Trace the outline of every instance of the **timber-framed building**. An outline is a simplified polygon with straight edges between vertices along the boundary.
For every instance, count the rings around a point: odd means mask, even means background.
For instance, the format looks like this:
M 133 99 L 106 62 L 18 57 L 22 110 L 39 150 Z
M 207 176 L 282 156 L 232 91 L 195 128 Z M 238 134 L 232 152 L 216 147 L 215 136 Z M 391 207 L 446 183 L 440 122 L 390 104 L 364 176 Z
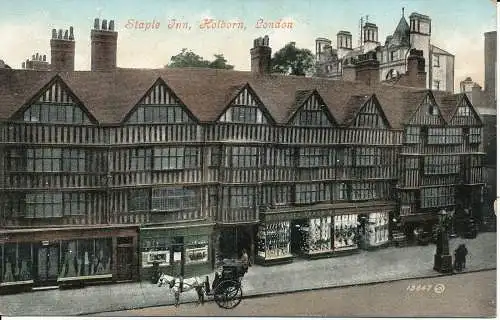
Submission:
M 296 256 L 327 256 L 359 250 L 359 242 L 364 247 L 377 247 L 390 243 L 393 218 L 407 226 L 436 218 L 439 210 L 454 211 L 458 205 L 469 208 L 479 204 L 482 181 L 481 120 L 465 95 L 448 95 L 420 88 L 369 83 L 371 64 L 361 64 L 352 70 L 353 81 L 331 80 L 269 74 L 270 49 L 267 37 L 254 41 L 251 72 L 192 68 L 143 70 L 116 68 L 116 33 L 110 25 L 96 23 L 93 32 L 92 71 L 73 71 L 71 60 L 64 55 L 74 55 L 74 40 L 53 34 L 52 50 L 64 49 L 63 53 L 51 55 L 64 60 L 50 71 L 0 69 L 0 287 L 35 286 L 83 282 L 148 279 L 156 262 L 163 271 L 173 274 L 201 274 L 213 269 L 216 260 L 237 255 L 245 248 L 256 262 L 266 264 L 291 261 Z M 409 59 L 409 75 L 417 83 L 421 72 L 421 53 L 413 52 Z M 361 242 L 356 238 L 363 217 Z

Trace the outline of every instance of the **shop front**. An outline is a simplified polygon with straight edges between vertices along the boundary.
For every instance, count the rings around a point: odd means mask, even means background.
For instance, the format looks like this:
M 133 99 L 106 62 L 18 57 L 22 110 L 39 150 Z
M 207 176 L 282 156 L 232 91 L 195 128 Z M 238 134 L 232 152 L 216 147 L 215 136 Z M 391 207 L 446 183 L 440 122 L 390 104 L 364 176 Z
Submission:
M 266 265 L 277 263 L 290 262 L 295 257 L 318 258 L 354 253 L 358 251 L 360 240 L 363 240 L 371 246 L 378 246 L 388 243 L 389 231 L 389 211 L 394 209 L 394 204 L 385 202 L 364 202 L 362 203 L 345 203 L 323 204 L 302 208 L 283 208 L 269 210 L 265 212 L 263 223 L 259 227 L 259 231 L 257 235 L 258 251 L 257 250 L 258 263 Z M 359 216 L 367 216 L 368 222 L 365 231 L 361 227 Z M 379 212 L 372 213 L 374 209 Z
M 186 277 L 203 274 L 210 273 L 212 269 L 212 264 L 213 258 L 211 257 L 212 247 L 211 237 L 213 232 L 213 225 L 208 225 L 203 225 L 162 226 L 158 227 L 143 227 L 140 232 L 141 262 L 141 280 L 152 280 L 156 271 L 162 272 L 172 276 L 182 276 Z M 158 271 L 154 269 L 158 267 Z
M 367 250 L 384 247 L 390 244 L 389 235 L 389 223 L 390 215 L 389 211 L 383 211 L 379 212 L 374 212 L 364 215 L 360 219 L 360 232 L 361 244 L 362 248 Z
M 216 261 L 221 261 L 225 259 L 237 259 L 241 258 L 242 252 L 245 249 L 252 263 L 255 259 L 256 252 L 255 243 L 256 235 L 258 231 L 258 226 L 252 222 L 247 224 L 229 225 L 222 224 L 218 225 L 215 234 L 215 253 Z
M 137 227 L 114 227 L 84 229 L 70 228 L 39 229 L 35 230 L 5 230 L 0 233 L 0 291 L 6 293 L 35 287 L 81 285 L 105 281 L 136 280 L 138 275 L 137 264 L 137 240 L 138 236 Z

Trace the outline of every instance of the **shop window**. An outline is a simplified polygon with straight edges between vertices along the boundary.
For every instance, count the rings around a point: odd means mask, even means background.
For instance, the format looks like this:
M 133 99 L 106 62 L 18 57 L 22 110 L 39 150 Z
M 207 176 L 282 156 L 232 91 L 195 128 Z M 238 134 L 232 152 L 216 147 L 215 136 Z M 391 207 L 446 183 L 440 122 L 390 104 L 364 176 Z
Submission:
M 269 223 L 266 225 L 260 225 L 257 236 L 258 241 L 257 250 L 258 255 L 266 259 L 275 259 L 290 256 L 290 221 L 280 222 Z
M 4 249 L 1 261 L 2 265 L 1 269 L 2 273 L 0 278 L 1 282 L 12 282 L 33 280 L 32 270 L 33 264 L 31 244 L 25 243 L 8 243 L 3 245 Z
M 93 239 L 91 240 L 81 240 L 61 241 L 61 252 L 59 274 L 59 278 L 100 275 L 111 274 L 112 252 L 112 239 Z
M 190 236 L 188 237 L 184 237 L 185 254 L 185 258 L 186 264 L 197 264 L 204 263 L 208 262 L 209 250 L 209 240 L 208 236 Z
M 142 267 L 151 267 L 154 263 L 158 263 L 161 266 L 166 266 L 170 264 L 170 244 L 166 238 L 146 238 L 142 240 Z

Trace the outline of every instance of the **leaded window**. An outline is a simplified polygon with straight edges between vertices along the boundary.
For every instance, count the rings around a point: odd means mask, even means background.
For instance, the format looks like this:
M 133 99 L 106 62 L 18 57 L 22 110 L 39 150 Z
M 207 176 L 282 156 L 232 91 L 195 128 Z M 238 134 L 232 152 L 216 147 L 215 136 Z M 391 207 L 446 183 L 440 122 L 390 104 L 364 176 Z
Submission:
M 326 148 L 301 148 L 299 151 L 299 167 L 315 167 L 334 166 L 336 162 L 335 155 L 335 150 Z
M 274 187 L 275 192 L 273 199 L 274 204 L 278 205 L 282 205 L 287 204 L 291 202 L 291 189 L 289 185 L 281 185 Z
M 326 184 L 320 183 L 299 184 L 301 183 L 295 185 L 295 203 L 300 204 L 305 204 L 331 200 L 331 186 Z
M 251 167 L 256 168 L 258 165 L 258 147 L 247 147 L 242 146 L 240 147 L 230 147 L 229 149 L 231 154 L 230 159 L 229 165 L 234 168 L 246 168 Z
M 290 167 L 294 166 L 294 150 L 291 148 L 277 148 L 275 151 L 275 166 L 278 167 Z
M 72 192 L 70 193 L 65 193 L 63 198 L 64 210 L 64 215 L 83 215 L 86 213 L 87 195 L 82 192 Z
M 150 197 L 150 193 L 148 189 L 134 189 L 129 191 L 128 196 L 128 210 L 129 212 L 140 211 L 148 211 L 149 209 Z
M 88 117 L 79 106 L 68 104 L 55 104 L 42 103 L 38 104 L 34 104 L 24 112 L 23 118 L 25 122 L 48 123 L 60 123 L 83 124 L 89 124 L 90 122 Z
M 225 187 L 223 190 L 223 199 L 224 197 L 223 206 L 226 208 L 253 208 L 255 205 L 255 191 L 254 187 L 244 186 L 246 187 Z
M 31 193 L 26 195 L 26 211 L 25 218 L 40 218 L 63 217 L 63 193 Z
M 351 200 L 355 201 L 360 200 L 372 200 L 377 198 L 376 189 L 374 184 L 370 182 L 361 182 L 357 183 L 353 183 L 352 185 L 351 196 Z
M 425 188 L 421 189 L 421 208 L 434 208 L 455 205 L 455 187 L 451 186 L 446 186 L 442 187 L 433 187 Z
M 420 127 L 406 127 L 405 130 L 405 143 L 419 143 L 420 141 L 420 136 L 421 132 L 420 131 Z
M 192 209 L 198 208 L 200 205 L 199 192 L 196 188 L 178 187 L 167 187 L 163 188 L 156 188 L 152 190 L 151 205 L 151 211 L 172 211 Z
M 231 106 L 221 118 L 220 121 L 223 122 L 243 123 L 256 124 L 266 124 L 267 122 L 266 118 L 262 112 L 258 107 L 254 106 L 249 106 L 235 105 Z
M 459 172 L 460 168 L 460 159 L 458 155 L 446 155 L 442 156 L 426 156 L 424 159 L 424 174 L 454 174 Z
M 153 161 L 154 165 L 153 166 L 154 170 L 175 170 L 187 168 L 196 168 L 199 166 L 198 155 L 198 148 L 192 147 L 165 147 L 161 148 L 155 148 L 154 150 Z
M 427 144 L 458 144 L 462 143 L 462 128 L 428 128 L 428 137 Z
M 135 112 L 129 117 L 128 123 L 134 124 L 151 123 L 163 123 L 167 124 L 184 123 L 191 123 L 192 121 L 190 117 L 183 106 L 150 105 L 145 106 L 139 106 Z
M 474 128 L 470 128 L 469 141 L 469 143 L 481 143 L 482 141 L 481 137 L 482 133 L 481 132 L 481 128 L 473 127 Z
M 292 123 L 297 126 L 301 126 L 324 127 L 330 127 L 332 126 L 330 121 L 325 113 L 323 109 L 312 109 L 314 110 L 306 109 L 301 109 L 295 116 Z
M 141 171 L 150 170 L 151 168 L 152 150 L 150 149 L 144 149 L 140 148 L 142 149 L 131 149 L 130 152 L 130 170 L 133 171 Z
M 456 115 L 459 116 L 464 117 L 468 117 L 472 115 L 471 110 L 469 107 L 470 106 L 459 106 Z
M 380 160 L 380 150 L 376 148 L 370 147 L 364 147 L 360 148 L 356 148 L 354 151 L 355 155 L 355 166 L 361 167 L 366 166 L 372 166 L 379 165 L 381 164 Z

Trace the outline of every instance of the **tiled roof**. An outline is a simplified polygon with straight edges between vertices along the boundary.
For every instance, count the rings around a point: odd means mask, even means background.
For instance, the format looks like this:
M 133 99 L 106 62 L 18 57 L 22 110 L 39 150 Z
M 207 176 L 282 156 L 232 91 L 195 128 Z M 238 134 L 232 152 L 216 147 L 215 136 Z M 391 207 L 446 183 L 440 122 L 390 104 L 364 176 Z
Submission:
M 244 86 L 248 84 L 276 122 L 280 124 L 287 123 L 294 111 L 316 90 L 338 123 L 343 124 L 352 119 L 361 106 L 371 95 L 375 94 L 380 103 L 390 125 L 394 128 L 401 128 L 429 90 L 380 84 L 368 86 L 360 82 L 350 82 L 317 78 L 277 75 L 273 74 L 262 76 L 240 71 L 194 68 L 168 69 L 118 69 L 112 72 L 102 72 L 80 71 L 55 73 L 47 71 L 17 70 L 0 69 L 0 119 L 7 119 L 27 103 L 57 75 L 63 81 L 96 119 L 100 123 L 120 123 L 154 84 L 158 81 L 163 81 L 200 122 L 216 121 L 231 101 Z M 447 109 L 448 100 L 443 101 Z

